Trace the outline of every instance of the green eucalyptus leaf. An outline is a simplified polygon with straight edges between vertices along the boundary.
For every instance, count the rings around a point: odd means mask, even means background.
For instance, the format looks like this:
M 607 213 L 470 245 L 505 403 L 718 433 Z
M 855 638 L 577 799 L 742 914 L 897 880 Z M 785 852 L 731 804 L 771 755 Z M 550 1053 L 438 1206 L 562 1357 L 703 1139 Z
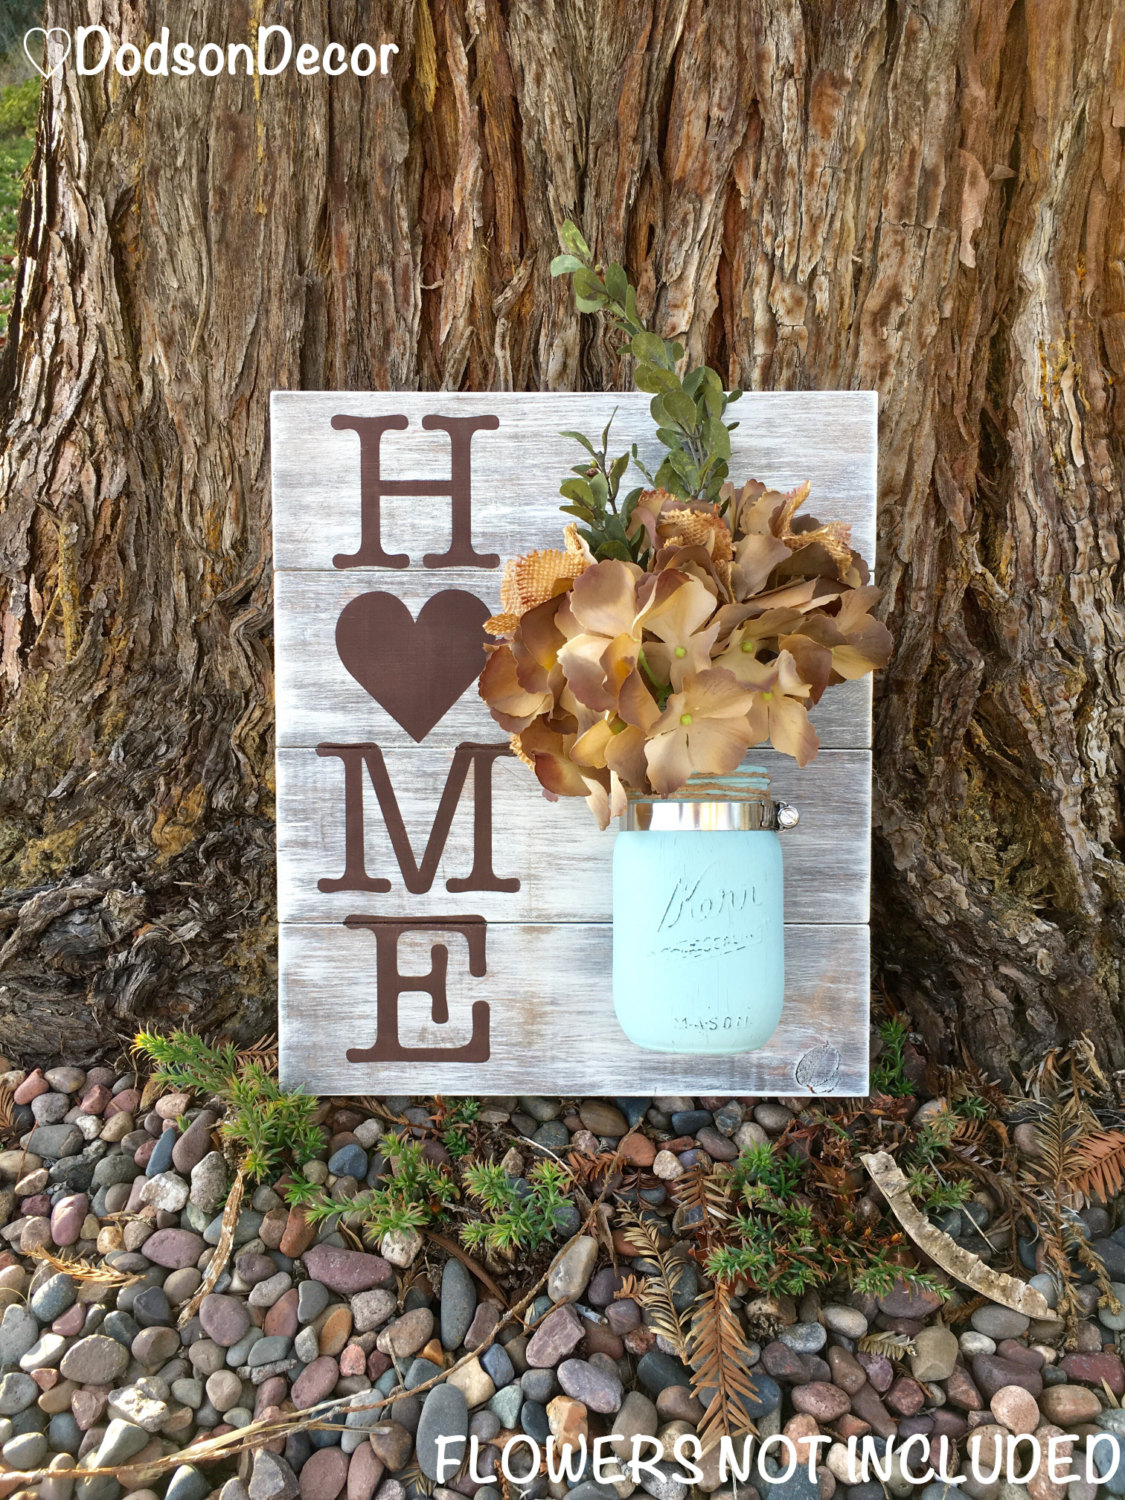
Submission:
M 588 438 L 583 434 L 577 431 L 571 430 L 561 430 L 559 435 L 573 440 L 577 442 L 593 456 L 596 456 L 596 451 Z
M 580 258 L 584 261 L 589 261 L 591 254 L 590 248 L 578 227 L 572 220 L 566 220 L 559 228 L 559 239 L 564 251 Z
M 560 254 L 552 259 L 550 266 L 550 275 L 555 277 L 572 273 L 583 268 L 583 262 L 577 256 L 570 254 Z
M 576 295 L 589 300 L 606 301 L 607 295 L 603 283 L 594 271 L 586 267 L 582 267 L 573 274 L 573 284 Z
M 668 460 L 677 474 L 682 478 L 690 493 L 694 493 L 698 487 L 699 481 L 699 471 L 698 467 L 688 454 L 682 449 L 676 449 L 669 452 Z
M 698 414 L 695 403 L 687 394 L 681 390 L 667 393 L 662 397 L 664 417 L 677 424 L 686 431 L 694 431 L 698 424 Z
M 628 288 L 628 282 L 625 271 L 619 263 L 612 263 L 608 268 L 605 274 L 605 284 L 608 291 L 616 302 L 624 306 L 626 296 Z
M 633 336 L 629 346 L 629 351 L 637 360 L 662 365 L 667 365 L 666 343 L 656 334 L 647 331 L 643 331 Z
M 576 478 L 564 481 L 560 486 L 560 493 L 567 499 L 586 506 L 592 511 L 597 509 L 589 480 Z
M 638 390 L 651 394 L 661 393 L 679 389 L 680 384 L 674 372 L 650 363 L 643 363 L 636 366 L 634 373 L 634 384 Z
M 725 459 L 730 457 L 731 450 L 730 435 L 725 425 L 716 417 L 712 417 L 707 421 L 706 432 L 706 439 L 709 450 L 718 457 Z

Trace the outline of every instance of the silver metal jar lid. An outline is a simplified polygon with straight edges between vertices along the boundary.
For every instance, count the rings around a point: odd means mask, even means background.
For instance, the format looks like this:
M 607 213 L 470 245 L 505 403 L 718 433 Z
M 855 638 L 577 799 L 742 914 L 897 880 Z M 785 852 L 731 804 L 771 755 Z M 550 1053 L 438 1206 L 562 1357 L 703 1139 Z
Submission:
M 622 817 L 622 829 L 632 831 L 711 831 L 784 830 L 794 827 L 799 819 L 799 812 L 792 805 L 767 798 L 762 800 L 689 801 L 678 799 L 656 800 L 630 800 Z
M 622 820 L 622 829 L 632 831 L 723 831 L 784 830 L 797 826 L 799 811 L 789 803 L 774 800 L 769 794 L 770 778 L 764 767 L 746 766 L 727 776 L 719 778 L 694 777 L 678 792 L 668 797 L 630 795 Z

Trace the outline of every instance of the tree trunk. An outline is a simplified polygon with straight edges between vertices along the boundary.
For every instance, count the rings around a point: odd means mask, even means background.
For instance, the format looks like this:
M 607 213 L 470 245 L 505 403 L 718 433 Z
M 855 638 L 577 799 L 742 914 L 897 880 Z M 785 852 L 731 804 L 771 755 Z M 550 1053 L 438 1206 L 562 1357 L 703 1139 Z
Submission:
M 886 990 L 906 1005 L 933 1050 L 1001 1072 L 1012 1057 L 1089 1029 L 1114 1067 L 1125 1062 L 1121 957 L 1125 612 L 1121 580 L 1125 271 L 1125 22 L 1114 0 L 929 0 L 798 5 L 791 0 L 271 0 L 197 0 L 174 8 L 173 39 L 246 41 L 253 23 L 288 22 L 300 41 L 397 42 L 391 78 L 80 77 L 66 64 L 47 83 L 21 237 L 23 262 L 0 393 L 0 888 L 0 1042 L 8 1053 L 84 1060 L 144 1022 L 187 1022 L 252 1035 L 271 1027 L 275 998 L 267 392 L 284 388 L 595 388 L 628 385 L 629 369 L 548 272 L 558 221 L 571 215 L 638 280 L 643 310 L 736 383 L 756 388 L 876 388 L 881 395 L 881 580 L 899 647 L 882 681 L 877 719 L 876 946 Z M 145 43 L 165 18 L 152 0 L 48 0 L 47 26 L 102 22 L 115 39 Z

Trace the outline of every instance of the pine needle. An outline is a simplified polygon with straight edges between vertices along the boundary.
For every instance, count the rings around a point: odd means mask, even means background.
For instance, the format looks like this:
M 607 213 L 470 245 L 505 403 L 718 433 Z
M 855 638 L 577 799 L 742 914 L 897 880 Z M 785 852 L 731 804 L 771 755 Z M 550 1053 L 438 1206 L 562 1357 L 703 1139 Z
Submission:
M 18 1129 L 16 1117 L 16 1107 L 14 1101 L 14 1091 L 6 1085 L 0 1087 L 0 1141 L 12 1142 L 18 1138 Z
M 126 1273 L 118 1271 L 108 1264 L 93 1262 L 80 1257 L 68 1259 L 55 1254 L 44 1246 L 35 1246 L 30 1253 L 32 1258 L 48 1263 L 57 1271 L 66 1274 L 79 1283 L 107 1289 L 120 1289 L 136 1283 L 143 1279 L 142 1275 L 135 1273 Z
M 1074 1145 L 1069 1184 L 1081 1208 L 1094 1199 L 1107 1203 L 1120 1194 L 1125 1184 L 1125 1131 L 1117 1129 L 1103 1129 L 1092 1132 Z
M 692 1393 L 707 1405 L 698 1432 L 704 1451 L 724 1436 L 729 1438 L 755 1431 L 744 1402 L 754 1398 L 756 1390 L 750 1371 L 750 1352 L 737 1314 L 732 1305 L 732 1292 L 724 1281 L 716 1281 L 697 1301 L 691 1328 Z
M 633 1295 L 649 1314 L 648 1323 L 651 1330 L 669 1343 L 683 1362 L 688 1363 L 686 1332 L 674 1300 L 683 1276 L 683 1263 L 661 1249 L 657 1235 L 650 1225 L 630 1208 L 622 1207 L 619 1212 L 622 1233 L 637 1255 L 653 1262 L 657 1269 L 645 1278 Z
M 892 1360 L 914 1354 L 916 1350 L 914 1340 L 908 1335 L 886 1331 L 876 1331 L 862 1336 L 858 1341 L 858 1347 L 861 1352 L 887 1358 Z

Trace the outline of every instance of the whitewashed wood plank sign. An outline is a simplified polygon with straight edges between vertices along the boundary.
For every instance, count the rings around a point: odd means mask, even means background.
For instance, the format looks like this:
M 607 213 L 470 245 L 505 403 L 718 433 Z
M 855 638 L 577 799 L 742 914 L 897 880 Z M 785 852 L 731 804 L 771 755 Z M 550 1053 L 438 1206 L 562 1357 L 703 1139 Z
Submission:
M 765 1048 L 732 1056 L 651 1053 L 632 1044 L 618 1026 L 611 999 L 611 831 L 600 833 L 583 802 L 548 803 L 477 695 L 486 617 L 498 610 L 501 567 L 509 556 L 559 544 L 558 484 L 577 457 L 562 428 L 599 433 L 613 411 L 618 452 L 635 440 L 650 467 L 660 460 L 644 394 L 275 393 L 272 402 L 281 1066 L 283 1082 L 320 1093 L 863 1094 L 868 1088 L 871 683 L 868 679 L 831 688 L 812 714 L 823 748 L 808 768 L 760 747 L 749 758 L 769 768 L 776 795 L 800 807 L 801 823 L 785 835 L 786 997 L 781 1023 Z M 851 523 L 854 544 L 870 558 L 875 548 L 876 397 L 871 392 L 745 394 L 735 410 L 731 475 L 785 489 L 810 479 L 809 514 Z

